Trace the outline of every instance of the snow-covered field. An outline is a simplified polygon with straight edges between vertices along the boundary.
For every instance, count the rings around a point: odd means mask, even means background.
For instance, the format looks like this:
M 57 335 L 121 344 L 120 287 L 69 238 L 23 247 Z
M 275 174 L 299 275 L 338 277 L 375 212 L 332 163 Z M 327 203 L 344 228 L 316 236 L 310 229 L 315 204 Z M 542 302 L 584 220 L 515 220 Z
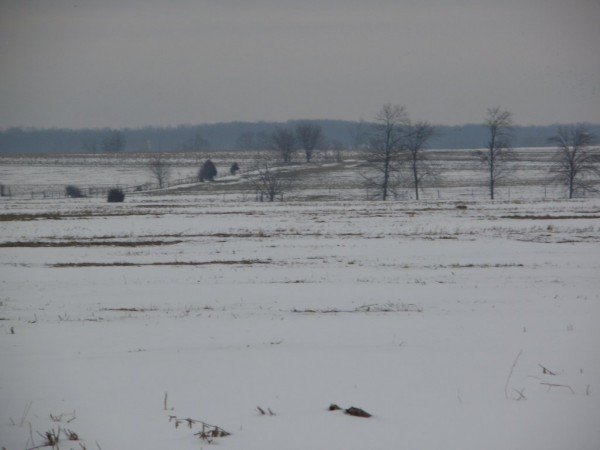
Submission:
M 156 181 L 147 166 L 155 154 L 89 154 L 0 155 L 0 181 L 4 186 L 4 192 L 21 199 L 64 198 L 66 185 L 76 185 L 86 194 L 95 195 L 91 191 L 106 189 L 116 185 L 138 196 L 137 188 L 147 189 L 148 185 L 156 185 Z M 315 158 L 317 164 L 301 164 L 301 155 L 296 155 L 297 163 L 285 168 L 297 174 L 295 189 L 285 193 L 287 199 L 358 200 L 370 198 L 372 193 L 365 189 L 364 170 L 360 166 L 364 153 L 345 149 L 339 162 L 333 152 L 318 152 Z M 180 189 L 180 183 L 195 178 L 204 161 L 209 158 L 216 164 L 218 171 L 217 183 L 206 183 L 194 187 L 197 193 L 212 193 L 215 189 L 237 200 L 255 199 L 254 193 L 247 183 L 247 179 L 258 160 L 277 157 L 273 152 L 229 151 L 215 151 L 211 153 L 201 152 L 166 153 L 161 156 L 170 166 L 169 182 L 171 191 Z M 423 178 L 421 199 L 470 201 L 489 198 L 486 167 L 481 162 L 477 150 L 427 150 L 430 167 L 436 170 L 436 178 Z M 509 164 L 507 172 L 497 181 L 496 200 L 558 199 L 566 197 L 565 187 L 557 184 L 552 170 L 555 148 L 523 148 L 515 149 L 513 161 Z M 409 200 L 414 198 L 413 188 L 401 183 L 395 194 L 398 200 Z M 235 178 L 228 174 L 233 161 L 239 164 L 241 171 Z M 404 173 L 409 179 L 412 175 Z
M 482 198 L 461 204 L 451 200 L 418 202 L 296 201 L 270 204 L 223 199 L 192 191 L 187 193 L 131 196 L 122 204 L 109 204 L 98 198 L 41 200 L 2 198 L 0 218 L 0 447 L 12 450 L 44 445 L 43 433 L 60 428 L 60 449 L 278 449 L 492 449 L 597 450 L 600 446 L 600 199 L 490 202 Z M 199 422 L 177 426 L 173 417 L 203 421 L 232 433 L 209 442 L 194 435 L 203 429 Z M 327 409 L 331 403 L 362 408 L 373 416 L 363 419 Z M 71 442 L 64 430 L 72 430 L 81 440 Z

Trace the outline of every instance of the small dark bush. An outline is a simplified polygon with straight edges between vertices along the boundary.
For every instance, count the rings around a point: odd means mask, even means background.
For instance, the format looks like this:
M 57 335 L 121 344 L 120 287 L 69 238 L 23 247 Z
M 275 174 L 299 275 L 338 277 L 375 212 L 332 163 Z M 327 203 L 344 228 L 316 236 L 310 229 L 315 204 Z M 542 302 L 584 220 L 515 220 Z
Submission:
M 210 181 L 214 181 L 214 179 L 217 175 L 217 170 L 215 164 L 210 160 L 206 160 L 202 167 L 199 171 L 198 176 L 199 182 Z
M 109 202 L 123 202 L 125 197 L 124 193 L 121 189 L 117 188 L 113 188 L 109 190 L 107 200 Z
M 85 196 L 77 186 L 73 185 L 69 185 L 65 187 L 65 193 L 67 197 L 74 198 L 80 198 L 85 197 Z
M 235 162 L 231 165 L 230 170 L 231 175 L 236 175 L 236 173 L 240 170 L 239 166 L 237 162 Z

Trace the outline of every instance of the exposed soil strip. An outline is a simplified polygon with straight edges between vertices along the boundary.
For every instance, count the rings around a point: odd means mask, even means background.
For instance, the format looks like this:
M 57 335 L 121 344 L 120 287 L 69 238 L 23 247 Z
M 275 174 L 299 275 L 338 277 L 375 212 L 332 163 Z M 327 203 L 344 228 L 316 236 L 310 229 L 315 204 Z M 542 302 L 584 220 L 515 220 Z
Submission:
M 365 305 L 352 309 L 339 309 L 335 308 L 317 309 L 300 309 L 292 308 L 291 313 L 314 314 L 328 314 L 351 313 L 371 313 L 394 312 L 413 312 L 422 313 L 424 309 L 413 304 L 385 305 L 379 305 L 376 304 L 372 305 Z
M 164 241 L 157 241 L 153 240 L 141 241 L 93 241 L 75 241 L 53 242 L 29 241 L 5 242 L 0 243 L 0 248 L 32 248 L 55 247 L 61 248 L 66 247 L 142 247 L 153 246 L 174 245 L 185 241 L 180 240 Z
M 130 211 L 116 212 L 98 212 L 82 211 L 77 213 L 67 214 L 56 213 L 34 214 L 0 214 L 0 222 L 19 221 L 50 220 L 73 219 L 98 218 L 107 217 L 122 217 L 129 216 L 150 215 L 149 213 L 143 212 Z
M 182 261 L 160 262 L 143 263 L 123 262 L 109 262 L 111 263 L 93 262 L 67 263 L 61 263 L 51 264 L 50 267 L 59 268 L 77 268 L 100 267 L 132 267 L 155 266 L 195 266 L 218 265 L 246 265 L 271 264 L 272 260 L 244 260 L 226 260 L 204 261 Z
M 128 308 L 122 307 L 120 308 L 102 308 L 101 311 L 106 311 L 125 312 L 153 312 L 158 310 L 155 308 Z
M 56 213 L 57 214 L 0 214 L 0 222 L 13 221 L 26 221 L 47 219 L 54 220 L 58 220 L 62 218 L 62 216 Z
M 600 215 L 574 215 L 568 216 L 546 215 L 540 215 L 542 216 L 534 215 L 512 215 L 508 216 L 501 216 L 501 218 L 506 219 L 516 219 L 539 220 L 550 220 L 571 219 L 600 219 Z

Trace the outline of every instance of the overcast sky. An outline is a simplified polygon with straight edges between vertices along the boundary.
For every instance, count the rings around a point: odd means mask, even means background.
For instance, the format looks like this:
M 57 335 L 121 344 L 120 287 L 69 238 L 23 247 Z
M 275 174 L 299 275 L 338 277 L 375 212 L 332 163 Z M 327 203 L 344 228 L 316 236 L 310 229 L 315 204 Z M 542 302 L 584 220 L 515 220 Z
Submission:
M 500 106 L 513 112 L 516 123 L 524 125 L 583 121 L 600 123 L 600 0 L 174 0 L 0 0 L 0 127 L 23 126 L 46 127 L 128 127 L 259 120 L 280 121 L 303 118 L 372 119 L 384 103 L 406 105 L 412 118 L 447 125 L 481 122 L 488 106 Z

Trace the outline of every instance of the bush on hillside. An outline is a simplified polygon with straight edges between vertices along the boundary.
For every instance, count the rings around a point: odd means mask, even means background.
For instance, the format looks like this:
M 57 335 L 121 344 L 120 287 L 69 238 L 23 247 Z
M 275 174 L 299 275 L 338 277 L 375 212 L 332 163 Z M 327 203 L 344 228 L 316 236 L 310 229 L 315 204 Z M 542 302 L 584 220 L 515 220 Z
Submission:
M 210 181 L 214 181 L 214 179 L 217 175 L 217 170 L 215 164 L 210 160 L 206 160 L 202 167 L 199 171 L 198 176 L 199 182 Z
M 121 188 L 113 188 L 109 190 L 107 200 L 109 202 L 123 202 L 125 197 L 125 195 Z
M 65 188 L 65 194 L 67 197 L 74 198 L 80 198 L 85 197 L 85 196 L 77 186 L 73 185 L 67 185 Z

